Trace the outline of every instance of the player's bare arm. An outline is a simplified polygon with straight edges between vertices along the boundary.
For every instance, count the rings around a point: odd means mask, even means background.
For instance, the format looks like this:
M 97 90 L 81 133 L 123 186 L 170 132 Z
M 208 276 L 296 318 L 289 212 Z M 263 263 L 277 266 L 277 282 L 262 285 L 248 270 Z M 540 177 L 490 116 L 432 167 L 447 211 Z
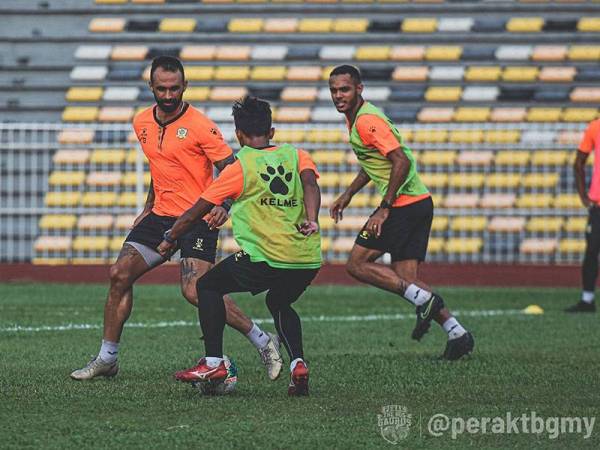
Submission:
M 389 209 L 395 200 L 396 194 L 406 179 L 410 169 L 410 161 L 400 147 L 390 152 L 386 156 L 392 165 L 387 191 L 384 197 L 381 205 L 369 219 L 366 225 L 366 229 L 375 236 L 380 237 L 382 226 L 389 215 Z
M 155 197 L 152 180 L 151 180 L 146 200 L 143 211 L 140 213 L 133 223 L 132 227 L 134 227 L 145 217 L 152 211 L 154 205 Z
M 363 188 L 370 180 L 370 179 L 366 172 L 361 168 L 358 174 L 343 194 L 340 195 L 332 204 L 330 208 L 330 217 L 337 223 L 343 219 L 343 211 L 349 204 L 353 196 Z
M 594 204 L 590 199 L 586 190 L 586 186 L 585 165 L 588 158 L 590 154 L 581 151 L 577 151 L 574 167 L 575 178 L 576 186 L 578 193 L 582 203 L 586 208 L 590 208 Z
M 300 176 L 302 183 L 304 195 L 304 202 L 306 213 L 306 220 L 302 223 L 298 225 L 298 231 L 307 236 L 311 235 L 319 230 L 318 219 L 318 215 L 321 201 L 320 190 L 317 181 L 315 171 L 308 169 L 306 169 L 301 172 Z

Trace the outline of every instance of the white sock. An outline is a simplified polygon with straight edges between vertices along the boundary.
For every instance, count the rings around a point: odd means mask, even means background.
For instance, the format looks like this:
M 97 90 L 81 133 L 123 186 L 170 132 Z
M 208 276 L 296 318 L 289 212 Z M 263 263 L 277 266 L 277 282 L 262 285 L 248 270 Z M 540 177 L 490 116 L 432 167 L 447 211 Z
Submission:
M 582 293 L 581 300 L 586 303 L 593 303 L 594 299 L 594 295 L 595 295 L 594 291 L 583 291 Z
M 112 363 L 116 361 L 118 355 L 119 343 L 112 342 L 110 341 L 102 340 L 101 350 L 100 348 L 99 356 L 104 362 L 108 363 Z
M 449 340 L 455 339 L 460 337 L 464 335 L 466 331 L 454 317 L 451 317 L 444 322 L 442 326 L 445 331 L 447 332 Z
M 431 299 L 432 293 L 414 284 L 410 284 L 406 289 L 403 295 L 404 298 L 415 305 L 415 306 L 419 306 L 425 303 Z
M 246 334 L 246 336 L 254 346 L 258 349 L 264 348 L 267 344 L 270 338 L 268 334 L 264 332 L 253 322 L 253 326 L 251 330 Z
M 301 358 L 295 358 L 290 364 L 290 371 L 292 372 L 296 366 L 298 362 L 303 362 L 305 361 Z
M 206 365 L 211 368 L 214 368 L 220 365 L 220 364 L 223 360 L 223 358 L 217 357 L 205 357 Z

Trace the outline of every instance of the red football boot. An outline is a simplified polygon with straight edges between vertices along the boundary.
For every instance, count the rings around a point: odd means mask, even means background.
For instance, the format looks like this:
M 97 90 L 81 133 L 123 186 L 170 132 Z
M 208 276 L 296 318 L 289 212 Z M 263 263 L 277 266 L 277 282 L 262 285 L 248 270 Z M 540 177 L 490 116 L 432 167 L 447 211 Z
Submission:
M 209 367 L 206 363 L 206 359 L 202 357 L 196 366 L 185 370 L 179 371 L 175 373 L 175 378 L 180 381 L 186 382 L 205 381 L 224 381 L 228 374 L 228 372 L 223 360 L 217 367 Z
M 288 396 L 305 396 L 309 395 L 309 388 L 308 384 L 309 380 L 309 370 L 304 361 L 299 361 L 292 372 L 290 378 L 290 383 L 288 387 Z

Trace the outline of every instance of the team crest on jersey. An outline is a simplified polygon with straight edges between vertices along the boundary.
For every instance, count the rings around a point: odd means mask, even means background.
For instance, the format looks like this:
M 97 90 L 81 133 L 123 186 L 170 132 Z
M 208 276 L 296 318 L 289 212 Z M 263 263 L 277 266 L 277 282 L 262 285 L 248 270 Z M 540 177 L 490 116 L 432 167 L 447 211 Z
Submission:
M 182 128 L 178 128 L 176 134 L 177 138 L 182 140 L 186 138 L 188 133 L 188 129 L 181 127 Z

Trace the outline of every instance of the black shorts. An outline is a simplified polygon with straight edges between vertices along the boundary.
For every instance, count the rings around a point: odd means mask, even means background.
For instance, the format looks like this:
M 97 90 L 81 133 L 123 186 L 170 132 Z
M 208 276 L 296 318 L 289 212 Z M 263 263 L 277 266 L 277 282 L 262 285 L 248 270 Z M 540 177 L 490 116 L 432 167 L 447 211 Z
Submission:
M 363 247 L 389 253 L 392 261 L 413 260 L 424 261 L 426 254 L 433 216 L 433 203 L 431 197 L 422 200 L 403 207 L 391 208 L 389 216 L 383 224 L 381 234 L 379 238 L 370 235 L 364 227 L 356 238 L 355 243 Z
M 277 289 L 288 303 L 292 303 L 297 300 L 310 284 L 318 273 L 319 269 L 292 269 L 274 268 L 263 262 L 252 262 L 249 255 L 242 251 L 231 255 L 219 263 L 198 280 L 197 285 L 198 289 L 205 289 L 216 290 L 223 294 L 238 292 L 250 292 L 254 295 L 267 290 Z
M 186 233 L 177 240 L 178 249 L 181 249 L 181 258 L 194 258 L 206 261 L 214 264 L 216 256 L 216 252 L 218 237 L 218 230 L 210 230 L 206 222 L 202 220 L 197 223 Z M 172 227 L 176 220 L 176 217 L 160 216 L 151 212 L 135 227 L 130 232 L 126 239 L 128 241 L 139 243 L 151 248 L 155 250 L 163 240 L 164 233 Z

